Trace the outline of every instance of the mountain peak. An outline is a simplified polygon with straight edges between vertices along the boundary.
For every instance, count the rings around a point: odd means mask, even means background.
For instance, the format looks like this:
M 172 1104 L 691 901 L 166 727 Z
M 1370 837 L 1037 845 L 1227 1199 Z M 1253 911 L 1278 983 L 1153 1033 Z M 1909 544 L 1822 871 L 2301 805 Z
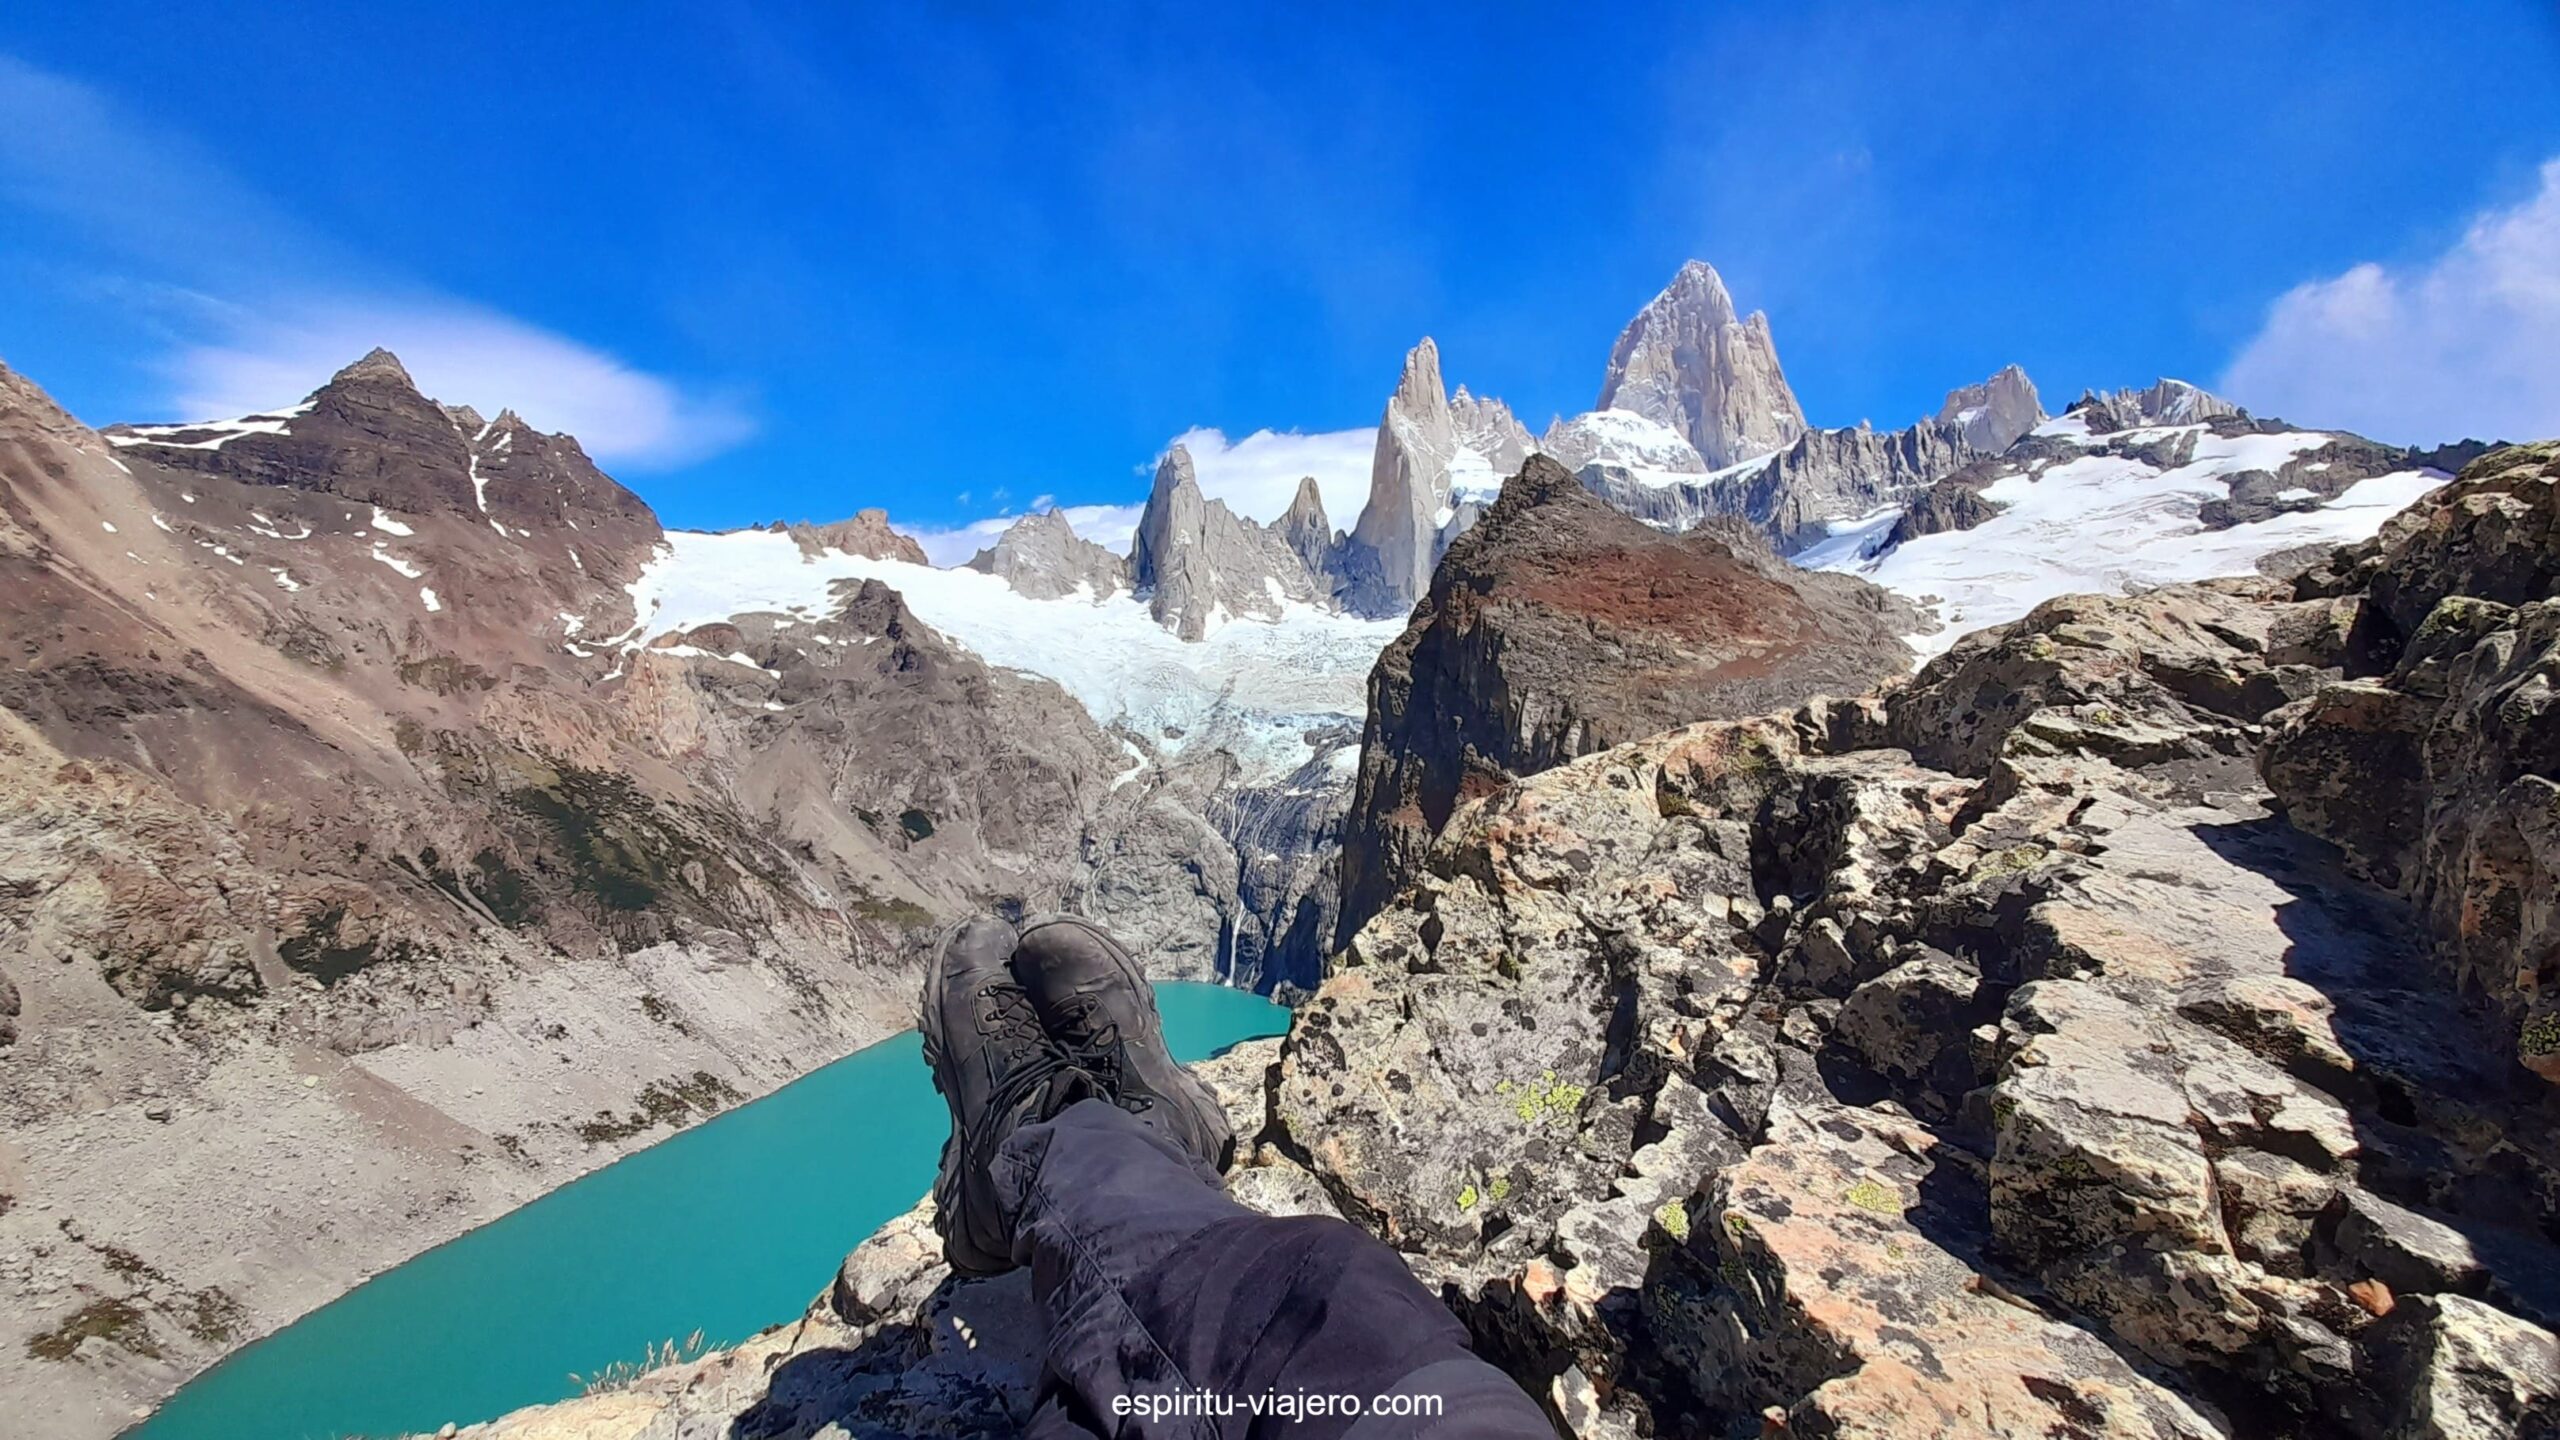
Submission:
M 1769 322 L 1763 312 L 1739 319 L 1721 277 L 1703 261 L 1690 261 L 1631 321 L 1614 346 L 1596 410 L 1622 409 L 1670 427 L 1686 437 L 1711 469 L 1780 449 L 1806 431 L 1803 413 L 1779 366 Z
M 1065 514 L 1057 507 L 1025 514 L 966 562 L 968 568 L 1002 578 L 1014 591 L 1038 600 L 1080 595 L 1107 599 L 1128 585 L 1128 561 L 1104 547 L 1077 535 Z
M 1726 297 L 1729 305 L 1729 293 L 1718 271 L 1709 262 L 1692 257 L 1683 263 L 1664 292 L 1665 296 L 1683 290 Z
M 396 356 L 386 348 L 375 347 L 360 359 L 346 366 L 332 376 L 329 385 L 336 386 L 368 381 L 393 383 L 414 391 L 416 387 L 414 381 Z
M 2100 432 L 2162 424 L 2197 424 L 2227 417 L 2246 417 L 2244 409 L 2187 381 L 2163 376 L 2150 387 L 2109 392 L 2085 391 L 2066 413 L 2080 413 L 2091 430 Z
M 2021 367 L 2011 363 L 1982 382 L 1949 391 L 1936 418 L 1938 425 L 1954 430 L 1977 454 L 1998 454 L 2045 419 L 2037 389 Z
M 1186 446 L 1175 442 L 1159 460 L 1153 487 L 1155 496 L 1163 496 L 1174 490 L 1186 487 L 1197 490 L 1196 470 Z
M 1439 353 L 1434 338 L 1425 335 L 1407 354 L 1400 376 L 1395 399 L 1403 404 L 1409 412 L 1420 413 L 1426 407 L 1437 409 L 1447 404 Z

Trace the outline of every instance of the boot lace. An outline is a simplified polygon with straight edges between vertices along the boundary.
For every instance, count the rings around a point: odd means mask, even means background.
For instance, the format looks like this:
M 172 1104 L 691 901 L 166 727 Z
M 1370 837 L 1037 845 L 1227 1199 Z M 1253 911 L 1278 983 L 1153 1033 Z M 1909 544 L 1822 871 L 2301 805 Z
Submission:
M 1003 1044 L 994 1051 L 1008 1057 L 1008 1067 L 993 1086 L 987 1106 L 988 1117 L 1008 1114 L 1062 1073 L 1077 1067 L 1074 1059 L 1043 1030 L 1025 992 L 1009 987 L 997 987 L 982 995 L 978 1018 L 983 1033 Z
M 1153 1107 L 1154 1099 L 1140 1087 L 1134 1091 L 1123 1083 L 1128 1071 L 1126 1053 L 1127 1047 L 1116 1022 L 1106 1022 L 1098 1026 L 1087 1023 L 1078 1027 L 1085 1035 L 1080 1042 L 1064 1047 L 1076 1065 L 1091 1075 L 1117 1105 L 1134 1114 L 1142 1114 Z M 1087 1001 L 1081 1018 L 1089 1017 L 1098 1006 Z

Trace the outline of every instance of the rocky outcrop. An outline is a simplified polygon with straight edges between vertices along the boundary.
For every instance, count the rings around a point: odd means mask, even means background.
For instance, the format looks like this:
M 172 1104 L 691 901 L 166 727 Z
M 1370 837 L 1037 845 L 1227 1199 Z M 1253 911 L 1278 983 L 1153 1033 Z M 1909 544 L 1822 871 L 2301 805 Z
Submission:
M 1134 537 L 1127 570 L 1133 587 L 1147 599 L 1153 616 L 1186 640 L 1196 640 L 1234 617 L 1278 618 L 1287 603 L 1314 603 L 1324 590 L 1284 538 L 1201 494 L 1187 449 L 1177 443 L 1160 461 L 1152 491 Z
M 822 525 L 796 524 L 786 529 L 805 555 L 831 550 L 850 555 L 924 565 L 931 563 L 917 540 L 891 527 L 886 509 L 871 508 L 858 511 L 852 518 Z
M 1781 449 L 1806 431 L 1803 413 L 1780 368 L 1766 314 L 1738 317 L 1729 294 L 1713 267 L 1694 259 L 1683 266 L 1670 285 L 1638 313 L 1616 341 L 1595 410 L 1626 410 L 1680 432 L 1712 469 Z
M 2501 1436 L 2549 1425 L 2558 1147 L 2539 1098 L 2517 1093 L 2486 1044 L 2507 1022 L 2429 964 L 2419 916 L 2356 880 L 2268 809 L 2250 768 L 2258 730 L 2341 653 L 2331 602 L 2248 580 L 2048 604 L 2020 624 L 1969 638 L 1902 687 L 1763 720 L 1703 724 L 1595 754 L 1462 805 L 1403 894 L 1359 931 L 1288 1037 L 1274 1091 L 1274 1143 L 1305 1161 L 1348 1214 L 1390 1239 L 1577 1435 L 1724 1433 L 1740 1425 L 1814 1434 L 2409 1435 L 2452 1415 Z
M 1988 485 L 2012 472 L 2002 460 L 1974 462 L 1910 495 L 1876 553 L 1881 553 L 1925 535 L 1968 530 L 1990 521 L 2004 508 L 1983 494 Z
M 1895 636 L 1915 623 L 1901 603 L 1865 583 L 1792 570 L 1746 532 L 1723 528 L 1667 536 L 1602 505 L 1556 463 L 1538 455 L 1509 483 L 1483 522 L 1454 545 L 1405 631 L 1373 669 L 1359 778 L 1345 830 L 1342 935 L 1347 936 L 1385 901 L 1461 800 L 1574 758 L 1687 720 L 1755 712 L 1820 691 L 1855 692 L 1907 666 L 1909 651 Z
M 2001 453 L 2045 419 L 2038 392 L 2023 370 L 2014 364 L 2004 368 L 1985 381 L 1949 392 L 1936 418 L 1936 424 L 1947 429 L 1973 453 L 1987 455 Z
M 2411 899 L 2430 918 L 2436 942 L 2467 992 L 2497 1007 L 2508 1031 L 2498 1048 L 2547 1080 L 2560 1082 L 2560 841 L 2560 719 L 2550 701 L 2550 678 L 2560 661 L 2560 444 L 2490 451 L 2429 501 L 2388 522 L 2380 536 L 2302 577 L 2298 592 L 2321 606 L 2319 635 L 2337 648 L 2345 672 L 2272 717 L 2262 756 L 2265 779 L 2297 826 L 2338 844 L 2357 871 Z
M 1026 515 L 1008 526 L 993 545 L 980 550 L 967 562 L 969 568 L 997 576 L 1018 592 L 1035 599 L 1051 599 L 1087 593 L 1094 599 L 1107 599 L 1127 587 L 1126 559 L 1076 535 L 1065 515 L 1054 508 Z

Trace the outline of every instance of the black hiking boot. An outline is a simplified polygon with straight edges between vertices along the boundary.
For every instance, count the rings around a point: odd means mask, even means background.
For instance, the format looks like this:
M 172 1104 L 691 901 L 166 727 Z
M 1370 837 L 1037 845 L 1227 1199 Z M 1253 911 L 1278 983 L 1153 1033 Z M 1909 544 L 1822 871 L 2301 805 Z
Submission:
M 1051 913 L 1026 920 L 1014 952 L 1013 973 L 1030 996 L 1043 1028 L 1119 1105 L 1160 1130 L 1212 1168 L 1223 1173 L 1232 1161 L 1236 1139 L 1223 1109 L 1207 1085 L 1174 1061 L 1166 1045 L 1154 993 L 1135 961 L 1105 930 L 1079 917 Z
M 1017 1128 L 1054 1117 L 1069 1104 L 1104 1092 L 1044 1031 L 1032 1002 L 1009 968 L 1016 935 L 1007 923 L 982 916 L 949 931 L 927 972 L 920 1019 L 925 1059 L 952 1115 L 952 1132 L 944 1147 L 934 1188 L 935 1223 L 954 1271 L 967 1275 L 990 1275 L 1013 1269 L 1010 1232 L 996 1202 L 988 1166 L 997 1149 Z

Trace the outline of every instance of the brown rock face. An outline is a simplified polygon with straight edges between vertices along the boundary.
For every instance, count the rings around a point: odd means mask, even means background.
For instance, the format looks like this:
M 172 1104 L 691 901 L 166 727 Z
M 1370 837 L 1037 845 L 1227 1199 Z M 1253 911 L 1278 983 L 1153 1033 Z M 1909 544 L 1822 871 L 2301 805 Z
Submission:
M 862 509 L 849 519 L 822 525 L 796 525 L 788 531 L 806 554 L 830 549 L 851 555 L 894 560 L 919 565 L 931 563 L 917 540 L 892 528 L 885 508 Z
M 1345 827 L 1343 937 L 1394 894 L 1410 862 L 1463 800 L 1593 751 L 1691 720 L 1753 713 L 1824 691 L 1852 694 L 1907 666 L 1902 603 L 1863 581 L 1794 571 L 1742 528 L 1709 526 L 1673 537 L 1611 510 L 1551 459 L 1532 455 L 1481 523 L 1451 546 L 1405 633 L 1382 656 L 1372 675 L 1359 783 Z

